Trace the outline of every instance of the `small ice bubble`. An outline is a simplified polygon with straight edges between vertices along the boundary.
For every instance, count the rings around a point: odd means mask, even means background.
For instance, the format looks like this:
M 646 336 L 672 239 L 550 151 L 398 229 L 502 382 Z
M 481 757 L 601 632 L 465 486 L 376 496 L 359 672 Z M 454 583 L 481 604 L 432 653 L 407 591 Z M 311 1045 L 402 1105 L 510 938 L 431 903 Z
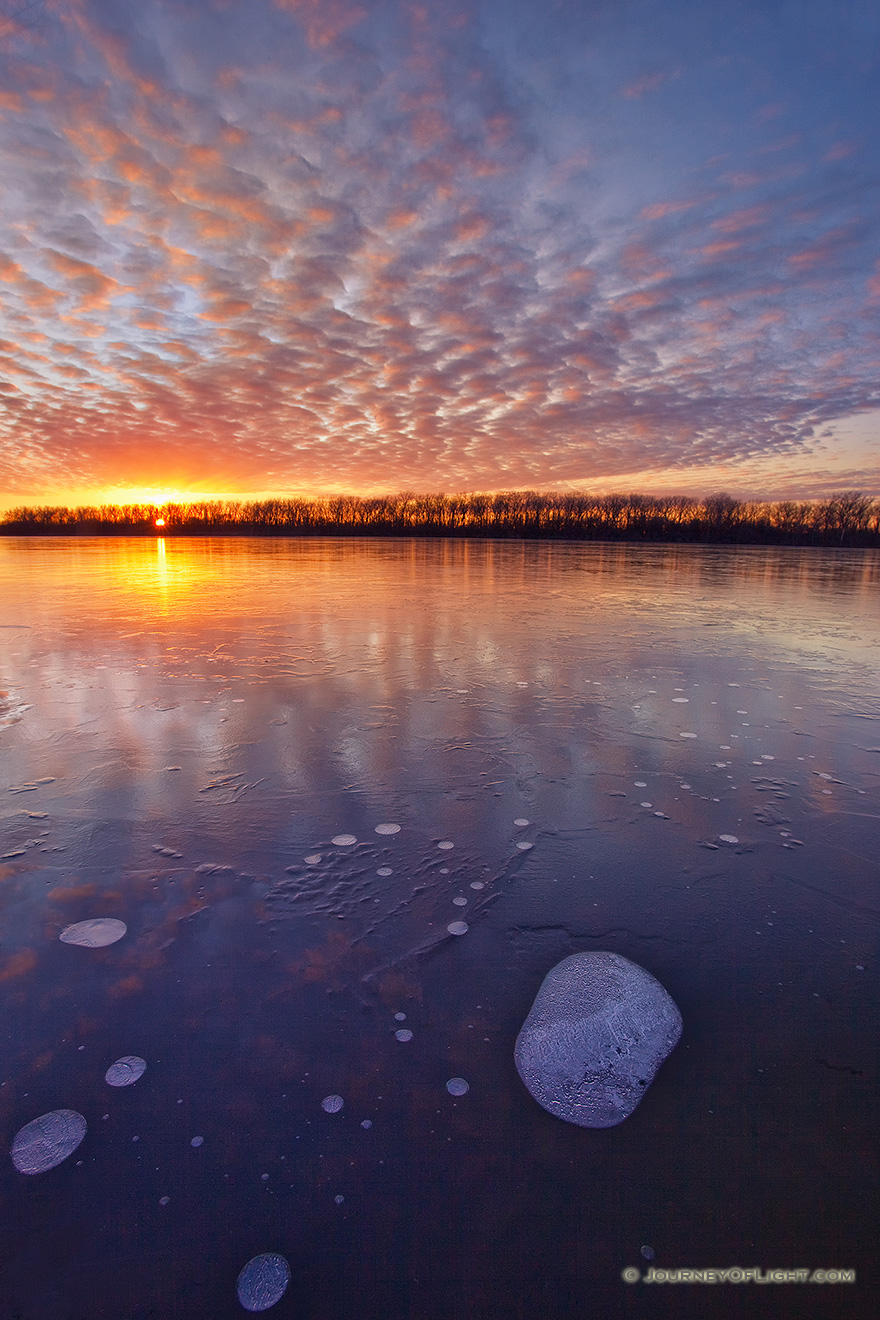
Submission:
M 197 1148 L 201 1146 L 204 1142 L 204 1138 L 201 1136 L 196 1136 L 191 1139 L 190 1144 L 193 1148 Z
M 634 786 L 641 788 L 647 787 L 647 782 L 643 781 L 634 781 Z
M 468 924 L 462 921 L 456 921 L 448 924 L 447 929 L 449 933 L 457 936 L 462 935 L 468 931 Z
M 690 790 L 693 786 L 689 783 L 682 782 L 680 786 L 683 790 Z
M 400 1011 L 394 1014 L 395 1020 L 400 1021 L 404 1021 L 407 1015 L 404 1012 Z
M 290 1267 L 284 1256 L 276 1253 L 266 1253 L 251 1259 L 240 1272 L 237 1281 L 237 1295 L 242 1306 L 246 1311 L 255 1312 L 268 1310 L 280 1300 L 287 1288 L 290 1280 Z
M 640 1249 L 641 1254 L 645 1260 L 650 1261 L 655 1260 L 655 1250 L 649 1245 L 643 1245 Z
M 391 823 L 381 823 L 375 827 L 375 833 L 382 835 L 394 835 L 400 832 L 401 827 L 399 824 Z
M 363 1119 L 360 1125 L 363 1129 L 368 1129 L 372 1127 L 372 1120 L 368 1119 Z
M 485 886 L 484 882 L 479 881 L 475 881 L 470 883 L 470 888 L 474 890 L 482 890 Z
M 342 1194 L 337 1194 L 334 1198 L 335 1204 L 339 1205 L 343 1203 L 345 1198 Z
M 265 1182 L 265 1181 L 269 1181 L 270 1175 L 267 1173 L 263 1173 L 261 1176 L 261 1180 Z
M 377 870 L 377 875 L 384 877 L 390 876 L 393 872 L 391 867 L 382 867 Z
M 530 850 L 534 846 L 533 843 L 525 841 L 518 841 L 516 844 L 516 848 L 519 850 Z
M 461 907 L 467 905 L 467 899 L 462 896 L 455 896 L 452 901 L 454 905 Z
M 170 1202 L 170 1197 L 166 1195 L 160 1198 L 159 1202 L 160 1206 L 167 1206 Z
M 396 1039 L 401 1042 L 409 1042 L 413 1037 L 413 1032 L 405 1027 L 400 1029 L 396 1030 L 394 1034 Z
M 675 697 L 672 699 L 674 703 L 688 703 L 689 699 L 685 697 Z
M 449 840 L 443 840 L 438 843 L 437 847 L 442 850 L 448 850 L 454 848 L 454 843 Z
M 734 844 L 739 842 L 738 836 L 734 836 L 731 834 L 722 834 L 717 837 L 723 842 Z
M 530 823 L 527 819 L 523 818 L 517 818 L 513 821 L 514 825 L 520 828 L 528 826 Z
M 650 801 L 640 802 L 640 806 L 643 808 L 651 808 L 653 804 Z
M 762 760 L 771 761 L 775 759 L 774 755 L 766 754 L 762 754 Z
M 322 855 L 316 853 L 305 856 L 304 861 L 309 865 L 318 865 L 322 860 Z
M 463 1077 L 451 1077 L 446 1084 L 446 1088 L 450 1095 L 467 1095 L 468 1091 L 471 1089 Z
M 337 1094 L 332 1094 L 327 1096 L 322 1100 L 321 1105 L 322 1109 L 328 1113 L 338 1113 L 344 1106 L 344 1101 L 342 1097 Z
M 356 836 L 349 834 L 339 834 L 331 839 L 332 844 L 336 846 L 349 846 L 355 844 L 357 841 Z
M 696 739 L 698 735 L 692 732 L 683 732 L 679 733 L 679 737 L 685 739 Z

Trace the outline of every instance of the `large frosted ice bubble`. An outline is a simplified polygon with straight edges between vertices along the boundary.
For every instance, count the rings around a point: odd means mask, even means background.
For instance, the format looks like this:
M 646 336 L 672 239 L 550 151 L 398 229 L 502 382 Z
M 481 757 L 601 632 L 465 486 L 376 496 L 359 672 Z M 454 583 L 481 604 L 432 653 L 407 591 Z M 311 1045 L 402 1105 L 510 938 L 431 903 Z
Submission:
M 80 1145 L 87 1131 L 86 1119 L 75 1110 L 61 1109 L 46 1113 L 28 1123 L 17 1132 L 12 1142 L 10 1152 L 13 1164 L 20 1173 L 32 1175 L 46 1172 L 63 1162 Z
M 244 1309 L 252 1312 L 267 1311 L 278 1302 L 286 1290 L 290 1279 L 290 1267 L 285 1257 L 277 1253 L 265 1253 L 251 1259 L 242 1269 L 237 1279 L 237 1291 L 239 1300 Z
M 682 1021 L 678 1007 L 662 985 L 648 971 L 614 952 L 599 951 L 569 955 L 546 975 L 515 1043 L 515 1061 L 520 1077 L 535 1100 L 556 1117 L 581 1126 L 599 1128 L 616 1126 L 635 1110 L 662 1063 L 681 1037 Z
M 59 939 L 65 943 L 74 944 L 89 948 L 105 947 L 116 942 L 127 933 L 127 925 L 120 920 L 112 918 L 92 918 L 66 927 L 59 935 Z

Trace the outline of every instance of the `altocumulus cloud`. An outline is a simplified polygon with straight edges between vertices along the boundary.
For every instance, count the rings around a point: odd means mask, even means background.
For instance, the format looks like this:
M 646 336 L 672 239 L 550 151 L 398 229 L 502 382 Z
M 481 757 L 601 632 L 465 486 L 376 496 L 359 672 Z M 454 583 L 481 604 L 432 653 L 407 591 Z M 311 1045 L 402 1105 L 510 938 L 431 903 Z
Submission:
M 558 487 L 650 473 L 706 472 L 770 462 L 824 472 L 823 427 L 878 406 L 877 146 L 871 123 L 879 15 L 857 2 L 832 24 L 823 5 L 774 8 L 731 0 L 660 7 L 642 0 L 569 6 L 309 0 L 179 1 L 47 0 L 42 24 L 7 39 L 0 53 L 0 280 L 0 477 L 7 492 L 156 485 L 229 490 Z M 877 482 L 876 470 L 852 467 L 850 485 Z

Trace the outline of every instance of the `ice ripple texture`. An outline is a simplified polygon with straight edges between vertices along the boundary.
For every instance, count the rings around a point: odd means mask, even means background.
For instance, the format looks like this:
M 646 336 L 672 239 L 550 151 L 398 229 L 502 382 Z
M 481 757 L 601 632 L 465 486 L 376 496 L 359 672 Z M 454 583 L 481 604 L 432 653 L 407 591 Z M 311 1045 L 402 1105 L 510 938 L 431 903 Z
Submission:
M 13 1164 L 20 1173 L 32 1175 L 45 1172 L 62 1163 L 81 1143 L 86 1133 L 87 1125 L 85 1118 L 77 1112 L 69 1109 L 61 1109 L 46 1113 L 28 1123 L 17 1132 L 11 1144 L 10 1152 Z
M 268 1310 L 280 1300 L 287 1288 L 290 1278 L 290 1267 L 285 1257 L 277 1253 L 267 1253 L 251 1258 L 238 1275 L 237 1290 L 239 1301 L 244 1309 L 251 1312 L 258 1312 Z
M 565 1121 L 586 1127 L 603 1128 L 618 1125 L 636 1109 L 660 1066 L 680 1038 L 683 1023 L 677 1005 L 661 984 L 646 970 L 618 954 L 606 950 L 570 955 L 546 975 L 517 1039 L 514 1058 L 519 1075 L 534 1099 L 546 1110 Z

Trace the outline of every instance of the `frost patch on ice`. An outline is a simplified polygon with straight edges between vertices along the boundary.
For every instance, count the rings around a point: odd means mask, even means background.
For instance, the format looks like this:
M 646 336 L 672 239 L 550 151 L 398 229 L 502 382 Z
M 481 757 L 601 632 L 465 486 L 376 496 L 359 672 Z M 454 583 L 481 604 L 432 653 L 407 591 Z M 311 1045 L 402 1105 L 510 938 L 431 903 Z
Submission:
M 119 941 L 127 932 L 127 926 L 123 921 L 111 918 L 95 918 L 76 923 L 65 928 L 59 935 L 59 939 L 63 942 L 89 948 L 105 947 Z
M 86 1119 L 75 1110 L 59 1109 L 45 1114 L 33 1120 L 20 1129 L 13 1139 L 10 1150 L 12 1161 L 17 1170 L 23 1174 L 34 1175 L 50 1170 L 64 1161 L 80 1145 L 87 1131 Z

